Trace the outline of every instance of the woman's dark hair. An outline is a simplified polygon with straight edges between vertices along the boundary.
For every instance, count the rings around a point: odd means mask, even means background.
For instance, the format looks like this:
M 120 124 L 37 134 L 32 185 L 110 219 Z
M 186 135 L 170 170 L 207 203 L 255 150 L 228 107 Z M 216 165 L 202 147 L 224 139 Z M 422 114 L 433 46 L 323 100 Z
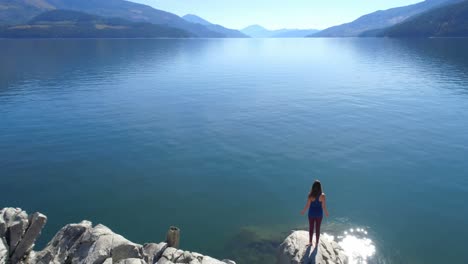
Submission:
M 319 180 L 316 180 L 313 184 L 310 192 L 308 196 L 310 198 L 316 198 L 322 194 L 322 186 Z

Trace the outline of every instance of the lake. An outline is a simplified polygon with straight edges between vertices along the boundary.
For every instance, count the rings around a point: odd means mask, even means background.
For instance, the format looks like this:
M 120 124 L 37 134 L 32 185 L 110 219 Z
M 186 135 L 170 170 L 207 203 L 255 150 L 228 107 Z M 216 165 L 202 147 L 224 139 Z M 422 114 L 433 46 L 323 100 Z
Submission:
M 362 263 L 368 254 L 367 263 L 468 263 L 465 246 L 468 235 L 468 99 L 468 39 L 396 40 L 394 39 L 212 39 L 158 40 L 144 39 L 122 40 L 0 40 L 0 207 L 11 206 L 44 213 L 50 218 L 37 246 L 42 247 L 65 224 L 86 219 L 109 226 L 112 230 L 138 243 L 163 241 L 169 225 L 181 227 L 181 248 L 224 258 L 231 258 L 241 263 L 267 263 L 273 259 L 274 249 L 291 229 L 305 227 L 308 220 L 300 214 L 313 181 L 320 178 L 327 196 L 331 218 L 324 220 L 323 230 L 341 240 L 351 236 L 362 242 L 362 250 L 354 243 L 349 250 L 359 253 L 354 263 Z

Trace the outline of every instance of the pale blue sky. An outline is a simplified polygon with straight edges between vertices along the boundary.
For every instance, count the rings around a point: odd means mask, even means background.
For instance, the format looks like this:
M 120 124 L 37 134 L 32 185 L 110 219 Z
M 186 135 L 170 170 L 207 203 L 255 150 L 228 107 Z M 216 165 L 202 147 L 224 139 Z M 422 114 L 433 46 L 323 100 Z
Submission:
M 130 0 L 132 1 L 147 4 L 159 9 L 171 12 L 181 16 L 190 13 L 198 15 L 214 23 L 220 24 L 227 27 L 239 29 L 252 24 L 259 24 L 269 29 L 290 28 L 312 28 L 323 29 L 327 27 L 348 22 L 353 20 L 364 14 L 379 10 L 421 2 L 423 0 L 282 0 L 284 1 L 276 0 Z

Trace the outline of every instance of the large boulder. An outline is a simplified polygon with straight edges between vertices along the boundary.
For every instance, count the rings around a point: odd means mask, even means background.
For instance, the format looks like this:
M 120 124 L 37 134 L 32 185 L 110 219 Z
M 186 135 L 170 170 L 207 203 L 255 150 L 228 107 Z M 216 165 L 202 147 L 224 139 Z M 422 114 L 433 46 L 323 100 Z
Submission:
M 309 239 L 309 233 L 306 231 L 295 231 L 290 235 L 288 236 L 280 246 L 278 257 L 278 264 L 307 264 L 311 263 L 316 264 L 343 264 L 347 263 L 347 258 L 340 246 L 330 237 L 326 235 L 321 235 L 319 245 L 318 247 L 313 247 L 307 246 Z
M 70 224 L 61 229 L 47 246 L 44 250 L 36 253 L 34 262 L 38 264 L 54 263 L 58 264 L 60 263 L 101 264 L 109 258 L 115 263 L 121 260 L 133 258 L 137 258 L 142 259 L 141 251 L 143 246 L 130 242 L 120 235 L 114 233 L 108 228 L 102 225 L 92 226 L 91 222 L 84 221 L 79 224 Z
M 106 259 L 111 257 L 115 263 L 123 259 L 134 258 L 142 258 L 141 254 L 140 254 L 142 246 L 129 241 L 120 235 L 114 233 L 108 228 L 103 225 L 97 225 L 97 226 L 86 231 L 81 238 L 79 247 L 75 251 L 73 256 L 71 259 L 72 263 L 89 264 L 100 264 Z
M 65 263 L 69 258 L 73 256 L 74 252 L 79 246 L 82 237 L 85 232 L 92 228 L 92 223 L 88 221 L 84 221 L 78 224 L 69 224 L 64 227 L 59 231 L 42 251 L 36 252 L 35 256 L 32 260 L 32 263 L 45 264 L 53 263 L 54 264 Z

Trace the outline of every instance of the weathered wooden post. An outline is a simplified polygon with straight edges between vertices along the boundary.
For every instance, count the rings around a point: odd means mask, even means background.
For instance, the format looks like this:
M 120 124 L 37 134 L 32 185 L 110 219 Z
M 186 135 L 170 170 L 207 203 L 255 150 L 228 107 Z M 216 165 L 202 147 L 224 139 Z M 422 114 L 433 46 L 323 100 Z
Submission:
M 171 226 L 168 231 L 167 234 L 167 241 L 168 247 L 179 248 L 180 238 L 180 229 L 178 228 L 179 227 Z

